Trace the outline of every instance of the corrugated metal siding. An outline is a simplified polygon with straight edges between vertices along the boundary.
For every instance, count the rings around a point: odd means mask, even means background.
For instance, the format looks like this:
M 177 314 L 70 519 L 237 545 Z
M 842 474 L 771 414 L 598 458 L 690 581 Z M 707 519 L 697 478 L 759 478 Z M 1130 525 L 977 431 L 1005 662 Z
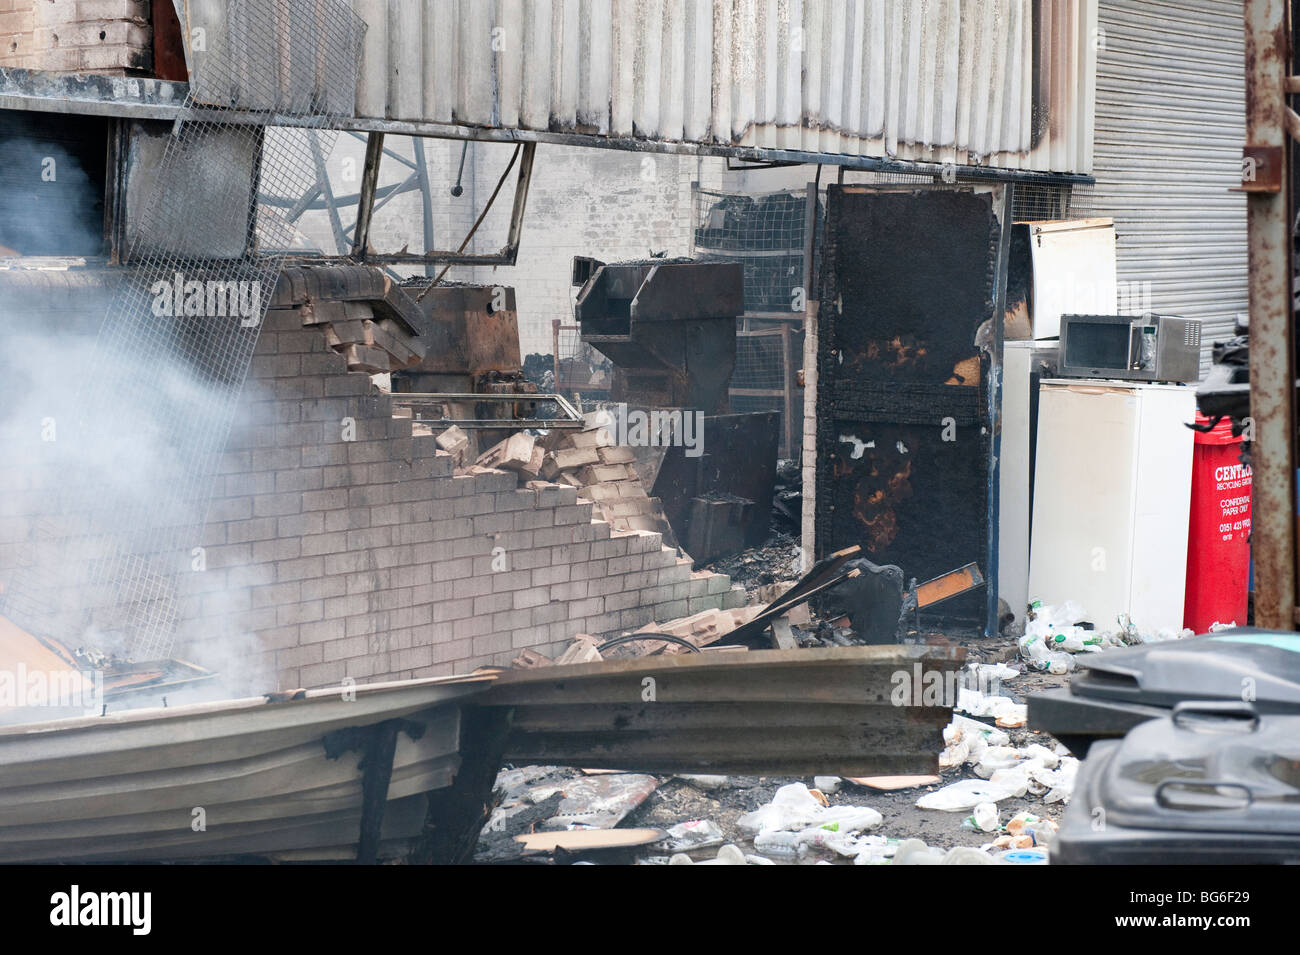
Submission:
M 1241 151 L 1244 140 L 1244 49 L 1242 4 L 1237 0 L 1100 0 L 1098 21 L 1105 47 L 1098 52 L 1093 212 L 1115 217 L 1119 281 L 1150 283 L 1151 310 L 1203 320 L 1203 367 L 1207 366 L 1210 342 L 1230 335 L 1235 314 L 1247 311 L 1247 243 L 1244 195 L 1228 189 L 1240 183 Z
M 368 27 L 357 115 L 362 117 L 641 139 L 785 149 L 1062 172 L 1088 172 L 1091 160 L 1094 0 L 799 0 L 351 0 Z

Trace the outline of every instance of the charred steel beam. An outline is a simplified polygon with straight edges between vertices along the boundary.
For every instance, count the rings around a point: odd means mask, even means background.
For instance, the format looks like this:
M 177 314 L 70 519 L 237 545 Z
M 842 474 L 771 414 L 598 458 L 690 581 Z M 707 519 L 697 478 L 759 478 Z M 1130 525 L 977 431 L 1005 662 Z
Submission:
M 426 833 L 408 860 L 417 864 L 446 865 L 470 864 L 480 833 L 488 821 L 494 808 L 493 791 L 510 727 L 510 710 L 503 708 L 471 708 L 463 712 L 460 742 L 462 761 L 452 786 L 430 792 Z
M 1255 618 L 1257 626 L 1275 629 L 1295 628 L 1296 585 L 1295 452 L 1295 361 L 1291 282 L 1291 242 L 1288 176 L 1283 173 L 1278 191 L 1247 190 L 1248 270 L 1250 293 L 1250 367 L 1251 413 L 1255 424 L 1252 456 L 1254 504 L 1252 534 L 1256 582 Z M 1284 85 L 1290 53 L 1286 0 L 1249 0 L 1245 3 L 1246 137 L 1248 152 L 1264 150 L 1279 157 L 1284 171 L 1289 148 L 1284 129 Z
M 365 261 L 379 171 L 384 145 L 384 134 L 380 132 L 372 132 L 368 137 L 361 185 L 359 190 L 357 215 L 353 238 L 352 257 L 359 261 Z

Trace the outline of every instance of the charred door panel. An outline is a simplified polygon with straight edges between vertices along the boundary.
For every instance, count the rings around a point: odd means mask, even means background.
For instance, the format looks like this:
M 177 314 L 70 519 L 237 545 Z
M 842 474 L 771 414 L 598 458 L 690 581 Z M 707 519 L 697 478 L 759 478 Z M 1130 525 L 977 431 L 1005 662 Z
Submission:
M 904 190 L 831 186 L 828 202 L 819 322 L 817 542 L 820 555 L 858 543 L 873 562 L 899 564 L 907 576 L 924 580 L 971 561 L 986 562 L 989 441 L 985 424 L 985 367 L 975 334 L 992 313 L 998 227 L 991 194 L 964 190 Z M 950 602 L 943 612 L 979 621 L 984 618 L 984 594 L 976 593 Z

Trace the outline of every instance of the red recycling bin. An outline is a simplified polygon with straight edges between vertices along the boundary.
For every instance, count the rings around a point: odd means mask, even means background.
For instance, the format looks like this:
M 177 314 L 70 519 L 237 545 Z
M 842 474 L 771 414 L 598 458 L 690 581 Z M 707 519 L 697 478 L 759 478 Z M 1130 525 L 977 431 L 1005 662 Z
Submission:
M 1184 626 L 1199 634 L 1207 632 L 1213 623 L 1247 625 L 1252 473 L 1240 460 L 1242 438 L 1231 435 L 1231 422 L 1225 417 L 1209 432 L 1195 432 L 1194 445 L 1184 617 Z M 1203 427 L 1209 421 L 1198 412 L 1197 423 Z

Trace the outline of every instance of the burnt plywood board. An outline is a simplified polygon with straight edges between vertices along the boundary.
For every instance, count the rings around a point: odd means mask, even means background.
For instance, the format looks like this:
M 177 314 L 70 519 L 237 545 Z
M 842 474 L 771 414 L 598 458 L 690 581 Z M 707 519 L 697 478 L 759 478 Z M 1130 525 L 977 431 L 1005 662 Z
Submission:
M 959 189 L 871 189 L 831 186 L 824 240 L 818 349 L 817 536 L 819 554 L 859 543 L 872 562 L 898 564 L 909 578 L 927 579 L 969 562 L 986 560 L 989 453 L 985 360 L 975 341 L 980 325 L 991 317 L 999 229 L 991 194 Z M 944 605 L 946 615 L 983 619 L 983 594 L 976 593 Z

